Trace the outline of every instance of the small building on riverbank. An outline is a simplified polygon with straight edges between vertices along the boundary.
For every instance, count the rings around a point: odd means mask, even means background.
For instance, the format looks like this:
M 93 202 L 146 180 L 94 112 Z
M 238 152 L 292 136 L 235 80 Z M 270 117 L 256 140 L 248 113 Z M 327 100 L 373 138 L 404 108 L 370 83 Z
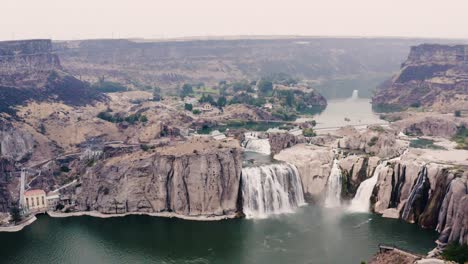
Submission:
M 50 192 L 47 194 L 46 201 L 48 210 L 54 211 L 59 203 L 60 201 L 60 196 L 58 193 L 54 192 Z
M 34 190 L 29 190 L 24 193 L 24 199 L 23 203 L 28 211 L 33 212 L 47 210 L 47 205 L 46 194 L 44 190 L 36 189 L 32 189 Z

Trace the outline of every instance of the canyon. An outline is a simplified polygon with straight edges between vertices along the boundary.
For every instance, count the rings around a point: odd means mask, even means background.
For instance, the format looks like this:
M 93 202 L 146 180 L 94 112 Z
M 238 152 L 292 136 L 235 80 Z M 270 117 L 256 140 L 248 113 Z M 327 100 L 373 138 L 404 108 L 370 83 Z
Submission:
M 401 66 L 401 70 L 391 79 L 383 83 L 379 88 L 372 100 L 375 108 L 384 110 L 387 109 L 402 109 L 410 107 L 424 107 L 440 111 L 452 111 L 466 109 L 468 108 L 467 96 L 468 92 L 468 78 L 467 74 L 468 66 L 468 45 L 452 45 L 454 46 L 442 45 L 424 44 L 412 47 L 407 59 Z
M 324 207 L 351 216 L 372 212 L 386 218 L 394 218 L 438 232 L 437 247 L 431 254 L 436 255 L 452 242 L 468 244 L 468 157 L 465 143 L 468 120 L 464 112 L 454 116 L 454 111 L 467 109 L 466 61 L 465 46 L 420 45 L 412 48 L 399 73 L 380 87 L 372 99 L 373 106 L 379 108 L 417 108 L 429 111 L 405 111 L 382 114 L 382 124 L 343 125 L 337 128 L 318 129 L 311 121 L 281 120 L 263 103 L 258 106 L 239 103 L 194 112 L 186 109 L 188 103 L 171 92 L 187 81 L 213 83 L 231 79 L 257 78 L 277 71 L 276 66 L 318 85 L 344 76 L 355 78 L 368 73 L 379 75 L 392 69 L 391 65 L 382 65 L 375 56 L 383 51 L 377 47 L 363 51 L 371 43 L 365 40 L 347 40 L 342 43 L 328 39 L 267 40 L 148 42 L 133 40 L 100 40 L 53 42 L 46 40 L 0 42 L 0 198 L 1 220 L 8 226 L 9 212 L 20 200 L 21 178 L 25 175 L 26 189 L 40 189 L 60 196 L 59 206 L 48 211 L 51 217 L 86 215 L 102 217 L 123 216 L 132 214 L 171 217 L 205 221 L 232 218 L 265 219 L 296 213 L 309 205 Z M 127 85 L 129 91 L 102 94 L 90 85 L 101 77 Z M 396 45 L 380 39 L 380 45 L 388 45 L 385 60 L 398 61 L 403 49 L 417 40 L 399 40 Z M 138 90 L 144 85 L 164 85 L 163 100 L 156 100 L 153 92 Z M 245 122 L 265 122 L 274 127 L 261 131 L 250 131 Z M 300 89 L 299 85 L 282 86 L 274 84 L 271 92 Z M 324 107 L 327 102 L 314 87 L 309 94 Z M 196 132 L 204 128 L 224 127 L 224 130 L 203 134 Z M 416 145 L 420 140 L 431 142 L 429 148 Z M 316 62 L 300 67 L 304 61 L 315 58 Z M 289 55 L 277 53 L 278 46 Z M 354 91 L 350 101 L 358 99 Z M 258 156 L 246 158 L 250 152 Z

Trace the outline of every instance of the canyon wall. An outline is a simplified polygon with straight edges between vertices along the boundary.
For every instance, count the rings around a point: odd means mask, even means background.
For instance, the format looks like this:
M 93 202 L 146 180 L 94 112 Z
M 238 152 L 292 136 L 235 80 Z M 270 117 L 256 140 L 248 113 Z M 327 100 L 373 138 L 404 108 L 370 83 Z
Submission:
M 14 107 L 18 105 L 24 104 L 32 100 L 42 101 L 49 100 L 62 101 L 68 104 L 85 104 L 98 99 L 104 99 L 98 93 L 90 89 L 88 85 L 75 78 L 64 71 L 60 63 L 58 56 L 52 49 L 52 44 L 51 40 L 25 40 L 21 41 L 8 41 L 0 42 L 0 100 L 2 103 L 0 106 L 0 112 L 5 112 L 13 115 L 16 111 Z
M 208 39 L 200 40 L 195 39 L 167 40 L 92 40 L 56 42 L 53 47 L 59 52 L 63 66 L 73 74 L 93 83 L 103 76 L 108 80 L 119 82 L 133 88 L 141 88 L 147 85 L 156 86 L 169 90 L 179 87 L 184 83 L 205 83 L 210 85 L 217 84 L 220 80 L 235 81 L 246 79 L 256 79 L 273 74 L 284 73 L 300 79 L 310 80 L 313 86 L 327 98 L 339 97 L 343 98 L 351 96 L 354 87 L 360 87 L 360 97 L 370 97 L 373 89 L 388 76 L 397 70 L 401 62 L 407 54 L 410 46 L 428 42 L 454 42 L 449 40 L 407 39 L 373 39 L 290 37 L 279 38 L 269 37 L 259 38 Z
M 210 146 L 203 152 L 200 147 L 195 151 L 186 151 L 193 148 L 185 144 L 179 146 L 182 152 L 132 153 L 121 155 L 105 160 L 86 172 L 81 179 L 81 186 L 76 189 L 76 202 L 78 211 L 96 211 L 106 214 L 135 213 L 170 213 L 182 217 L 210 217 L 217 216 L 234 217 L 238 211 L 238 197 L 240 185 L 241 165 L 241 150 L 236 148 Z
M 402 65 L 400 71 L 390 80 L 382 84 L 372 99 L 374 109 L 379 111 L 394 110 L 398 110 L 410 107 L 420 107 L 429 108 L 441 111 L 450 111 L 468 109 L 468 45 L 457 45 L 453 46 L 430 44 L 424 44 L 418 46 L 412 47 L 409 55 L 407 59 Z

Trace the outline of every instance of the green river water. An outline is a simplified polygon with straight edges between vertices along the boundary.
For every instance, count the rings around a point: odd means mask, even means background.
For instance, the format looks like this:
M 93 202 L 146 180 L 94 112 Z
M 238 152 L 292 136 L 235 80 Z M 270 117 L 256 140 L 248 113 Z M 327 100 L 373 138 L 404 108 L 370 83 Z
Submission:
M 102 219 L 90 217 L 51 218 L 42 214 L 35 223 L 16 233 L 0 233 L 0 263 L 6 263 L 162 263 L 350 263 L 359 263 L 363 260 L 368 260 L 377 250 L 378 243 L 390 243 L 420 253 L 424 253 L 433 248 L 437 235 L 434 231 L 424 230 L 415 225 L 370 214 L 350 214 L 335 210 L 309 205 L 298 209 L 296 213 L 277 216 L 262 220 L 238 219 L 213 222 L 202 222 L 144 216 L 130 216 L 119 218 Z

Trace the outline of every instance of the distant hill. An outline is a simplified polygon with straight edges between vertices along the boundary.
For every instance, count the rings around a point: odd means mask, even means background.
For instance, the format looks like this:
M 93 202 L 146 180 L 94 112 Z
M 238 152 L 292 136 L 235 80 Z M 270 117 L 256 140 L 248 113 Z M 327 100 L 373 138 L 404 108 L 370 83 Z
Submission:
M 121 83 L 131 88 L 140 89 L 146 86 L 159 86 L 169 92 L 185 83 L 195 83 L 216 84 L 222 80 L 257 79 L 263 76 L 278 73 L 285 73 L 294 77 L 307 80 L 327 98 L 349 97 L 354 89 L 358 89 L 361 97 L 371 97 L 372 90 L 389 76 L 398 71 L 400 64 L 408 53 L 410 46 L 428 42 L 439 43 L 455 43 L 451 40 L 368 38 L 305 38 L 292 37 L 277 38 L 270 37 L 264 38 L 218 40 L 214 39 L 200 40 L 191 39 L 187 40 L 155 41 L 145 40 L 91 40 L 56 42 L 53 47 L 59 53 L 65 69 L 84 80 L 95 82 L 101 77 Z
M 468 110 L 468 45 L 451 45 L 425 44 L 412 47 L 407 60 L 402 64 L 401 69 L 394 77 L 383 84 L 372 99 L 375 110 L 388 110 L 412 107 L 422 107 L 442 111 Z
M 4 112 L 12 114 L 15 112 L 14 107 L 25 103 L 29 100 L 53 100 L 62 101 L 68 104 L 85 104 L 97 99 L 103 98 L 99 93 L 89 88 L 89 85 L 77 79 L 64 71 L 60 63 L 59 57 L 52 50 L 52 44 L 51 40 L 25 40 L 23 41 L 10 41 L 0 42 L 0 102 L 0 112 Z

